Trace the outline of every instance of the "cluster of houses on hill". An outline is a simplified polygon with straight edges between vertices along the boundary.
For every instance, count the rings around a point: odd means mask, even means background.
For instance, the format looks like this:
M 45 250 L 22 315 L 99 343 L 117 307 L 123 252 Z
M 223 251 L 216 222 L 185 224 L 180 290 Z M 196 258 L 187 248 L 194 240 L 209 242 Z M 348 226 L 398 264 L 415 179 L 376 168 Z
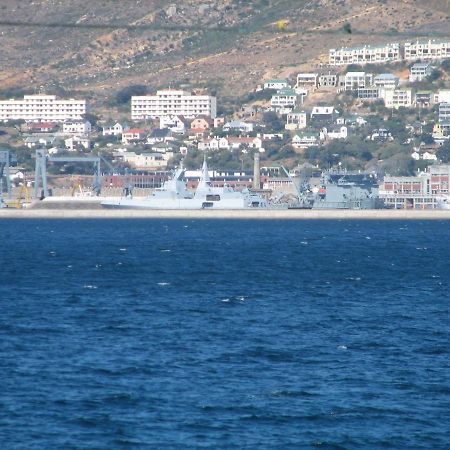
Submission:
M 217 115 L 217 101 L 214 96 L 174 89 L 159 89 L 154 95 L 132 96 L 130 104 L 130 124 L 116 121 L 92 125 L 86 118 L 90 111 L 86 100 L 62 99 L 49 95 L 27 95 L 18 100 L 12 99 L 0 101 L 0 122 L 15 120 L 26 121 L 22 128 L 24 144 L 31 149 L 46 146 L 51 153 L 63 149 L 71 151 L 88 151 L 96 146 L 109 146 L 116 157 L 137 168 L 164 169 L 177 151 L 185 154 L 194 147 L 201 151 L 227 150 L 247 152 L 250 148 L 264 153 L 266 143 L 275 139 L 291 144 L 297 151 L 314 146 L 319 146 L 336 139 L 345 140 L 357 129 L 367 125 L 366 118 L 358 114 L 348 114 L 344 111 L 338 111 L 332 101 L 325 104 L 309 102 L 309 108 L 305 109 L 305 101 L 313 94 L 321 90 L 332 94 L 349 93 L 364 106 L 376 101 L 393 110 L 401 108 L 437 109 L 432 136 L 439 145 L 450 137 L 450 89 L 440 88 L 426 90 L 417 88 L 419 82 L 429 81 L 439 60 L 450 58 L 450 41 L 429 39 L 407 42 L 403 44 L 394 43 L 378 46 L 333 49 L 329 51 L 329 69 L 312 72 L 298 73 L 292 83 L 284 79 L 269 79 L 256 90 L 268 91 L 268 103 L 258 106 L 244 105 L 237 115 L 226 119 Z M 407 77 L 401 78 L 395 73 L 373 73 L 361 70 L 333 71 L 335 67 L 353 64 L 383 64 L 403 60 L 412 61 Z M 388 129 L 372 129 L 364 132 L 367 140 L 384 142 L 394 138 Z M 284 124 L 284 130 L 272 130 L 263 119 L 263 114 L 273 112 Z M 434 159 L 435 154 L 416 150 L 411 157 L 415 159 Z

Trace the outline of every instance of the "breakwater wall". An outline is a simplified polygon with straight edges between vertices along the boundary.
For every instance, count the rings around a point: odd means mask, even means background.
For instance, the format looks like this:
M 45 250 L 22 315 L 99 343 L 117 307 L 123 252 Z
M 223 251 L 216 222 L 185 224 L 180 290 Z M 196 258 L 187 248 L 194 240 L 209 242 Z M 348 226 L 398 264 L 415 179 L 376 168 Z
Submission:
M 303 210 L 299 209 L 287 210 L 215 210 L 123 210 L 89 209 L 16 209 L 4 208 L 0 210 L 0 220 L 11 219 L 247 219 L 270 220 L 309 220 L 313 219 L 350 220 L 450 220 L 450 210 Z

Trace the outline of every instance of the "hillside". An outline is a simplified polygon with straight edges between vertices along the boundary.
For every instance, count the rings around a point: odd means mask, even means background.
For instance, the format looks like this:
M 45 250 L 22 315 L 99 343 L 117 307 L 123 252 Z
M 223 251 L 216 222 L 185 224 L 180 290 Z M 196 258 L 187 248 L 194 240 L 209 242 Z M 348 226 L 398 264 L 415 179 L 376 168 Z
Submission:
M 0 33 L 2 46 L 0 90 L 17 87 L 34 91 L 40 89 L 49 93 L 64 91 L 85 91 L 101 102 L 125 85 L 146 84 L 154 88 L 165 86 L 206 87 L 217 92 L 221 97 L 236 97 L 253 88 L 263 79 L 280 75 L 286 76 L 300 69 L 312 68 L 327 61 L 328 48 L 332 46 L 382 43 L 389 41 L 400 41 L 432 32 L 450 36 L 450 1 L 396 0 L 261 0 L 249 1 L 229 0 L 196 2 L 192 0 L 175 2 L 156 0 L 79 0 L 75 2 L 55 0 L 3 0 L 0 9 Z M 351 34 L 343 28 L 348 22 Z

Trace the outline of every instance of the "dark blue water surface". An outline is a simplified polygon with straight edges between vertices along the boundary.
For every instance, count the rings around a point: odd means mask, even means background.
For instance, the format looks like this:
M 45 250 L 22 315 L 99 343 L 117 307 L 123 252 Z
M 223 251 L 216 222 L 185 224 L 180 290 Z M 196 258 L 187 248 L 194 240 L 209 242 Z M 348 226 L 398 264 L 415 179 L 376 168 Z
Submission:
M 449 222 L 346 221 L 72 220 L 0 221 L 0 387 L 0 449 L 170 449 L 174 448 L 243 449 L 348 449 L 379 448 L 442 449 L 450 447 L 450 369 L 449 357 L 450 227 Z

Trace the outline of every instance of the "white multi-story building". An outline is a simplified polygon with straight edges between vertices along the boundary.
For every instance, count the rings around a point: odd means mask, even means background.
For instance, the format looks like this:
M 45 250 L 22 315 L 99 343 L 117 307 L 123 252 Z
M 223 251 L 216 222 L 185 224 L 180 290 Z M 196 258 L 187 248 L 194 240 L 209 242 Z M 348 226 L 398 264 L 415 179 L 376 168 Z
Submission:
M 399 78 L 394 75 L 390 73 L 384 73 L 378 75 L 374 77 L 373 84 L 378 87 L 380 88 L 393 89 L 397 88 L 399 84 Z
M 205 115 L 212 118 L 216 118 L 216 97 L 207 95 L 196 95 L 180 90 L 174 90 L 169 89 L 157 91 L 156 95 L 146 96 L 132 96 L 131 101 L 131 119 L 136 121 L 151 118 L 158 118 L 165 115 L 181 115 L 187 118 L 194 118 L 199 115 Z
M 55 122 L 62 122 L 73 119 L 82 119 L 87 110 L 86 100 L 64 99 L 58 99 L 52 95 L 25 95 L 23 99 L 19 100 L 14 99 L 4 100 L 0 101 L 0 121 L 19 120 L 23 119 L 28 122 L 50 121 Z
M 409 81 L 412 82 L 422 81 L 432 73 L 432 67 L 430 63 L 414 63 L 410 68 Z
M 439 106 L 439 122 L 445 122 L 450 121 L 450 103 L 440 103 Z
M 286 123 L 285 125 L 285 129 L 291 130 L 302 129 L 306 127 L 307 123 L 307 113 L 304 111 L 298 109 L 294 109 L 293 111 L 288 114 L 287 115 Z
M 303 87 L 313 89 L 313 90 L 318 87 L 318 81 L 319 75 L 316 73 L 300 73 L 298 74 L 297 75 L 297 79 L 295 87 Z
M 353 64 L 382 63 L 393 61 L 398 61 L 401 59 L 400 50 L 400 45 L 397 43 L 387 43 L 389 44 L 378 46 L 373 46 L 367 45 L 362 47 L 350 48 L 345 47 L 338 49 L 329 49 L 329 64 L 333 66 Z
M 411 107 L 413 98 L 412 91 L 411 89 L 381 89 L 380 96 L 384 99 L 385 107 L 398 109 L 400 107 Z
M 272 80 L 267 80 L 264 84 L 264 89 L 270 89 L 277 90 L 290 87 L 288 81 L 283 79 L 270 79 Z
M 434 103 L 450 103 L 450 89 L 441 89 L 435 94 Z
M 282 108 L 288 108 L 292 109 L 296 106 L 297 102 L 297 96 L 296 92 L 292 89 L 282 89 L 272 96 L 271 101 L 271 106 L 277 109 Z
M 373 81 L 373 75 L 365 72 L 347 72 L 344 76 L 340 77 L 340 85 L 344 87 L 344 90 L 348 91 L 357 90 L 360 88 L 364 88 L 371 85 Z
M 450 39 L 445 40 L 433 39 L 417 39 L 416 41 L 406 42 L 404 45 L 404 57 L 406 60 L 427 59 L 435 59 L 450 58 Z

